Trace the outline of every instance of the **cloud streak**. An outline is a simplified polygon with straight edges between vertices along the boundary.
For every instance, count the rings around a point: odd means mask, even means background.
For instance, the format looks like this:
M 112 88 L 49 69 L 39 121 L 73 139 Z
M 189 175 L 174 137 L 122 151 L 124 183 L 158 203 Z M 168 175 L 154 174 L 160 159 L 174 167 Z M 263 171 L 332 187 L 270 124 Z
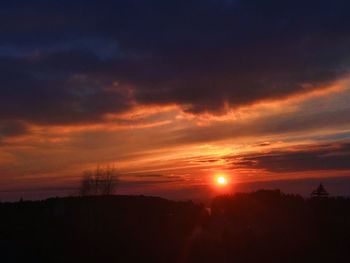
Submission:
M 259 154 L 250 154 L 232 158 L 232 167 L 241 167 L 253 169 L 259 169 L 280 173 L 297 172 L 320 171 L 327 170 L 331 171 L 338 170 L 350 170 L 350 165 L 349 161 L 350 157 L 350 143 L 343 142 L 345 143 L 338 143 L 319 145 L 296 147 L 289 149 L 277 149 Z

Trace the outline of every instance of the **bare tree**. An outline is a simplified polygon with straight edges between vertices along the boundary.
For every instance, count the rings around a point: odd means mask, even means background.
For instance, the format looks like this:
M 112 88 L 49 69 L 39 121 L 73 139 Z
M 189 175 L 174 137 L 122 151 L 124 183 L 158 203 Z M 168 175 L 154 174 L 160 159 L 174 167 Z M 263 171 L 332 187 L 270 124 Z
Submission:
M 105 168 L 98 168 L 93 171 L 88 171 L 84 172 L 81 182 L 80 189 L 80 193 L 82 196 L 95 195 L 112 195 L 115 191 L 119 181 L 117 171 L 113 168 L 107 167 Z

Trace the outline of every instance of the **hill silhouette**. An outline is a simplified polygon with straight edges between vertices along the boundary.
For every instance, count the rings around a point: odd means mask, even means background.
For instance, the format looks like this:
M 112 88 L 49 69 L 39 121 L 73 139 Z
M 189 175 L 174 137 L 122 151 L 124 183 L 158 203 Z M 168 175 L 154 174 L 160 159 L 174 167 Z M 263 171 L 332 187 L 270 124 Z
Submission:
M 215 197 L 209 210 L 202 205 L 187 201 L 172 201 L 156 197 L 134 196 L 107 196 L 52 198 L 42 201 L 24 201 L 13 203 L 0 203 L 0 262 L 164 262 L 349 262 L 350 232 L 350 200 L 346 198 L 319 198 L 305 199 L 297 195 L 286 195 L 277 190 L 261 190 L 256 192 Z

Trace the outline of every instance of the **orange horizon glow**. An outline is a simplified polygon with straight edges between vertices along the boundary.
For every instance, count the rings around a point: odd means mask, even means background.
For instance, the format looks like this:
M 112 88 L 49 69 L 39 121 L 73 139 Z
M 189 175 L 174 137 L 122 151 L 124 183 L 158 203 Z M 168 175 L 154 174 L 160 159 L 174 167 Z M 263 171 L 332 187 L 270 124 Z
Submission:
M 106 115 L 99 121 L 88 123 L 50 124 L 46 123 L 26 123 L 27 132 L 2 138 L 0 153 L 0 170 L 5 176 L 0 177 L 1 190 L 44 188 L 52 188 L 64 186 L 75 187 L 79 182 L 82 172 L 101 166 L 116 165 L 122 176 L 122 186 L 132 193 L 136 189 L 158 189 L 163 192 L 182 188 L 207 186 L 214 194 L 230 193 L 239 188 L 239 184 L 292 179 L 324 178 L 332 176 L 347 176 L 350 170 L 300 171 L 275 172 L 258 166 L 253 162 L 241 167 L 240 160 L 250 155 L 262 155 L 280 151 L 287 152 L 304 152 L 324 148 L 320 141 L 313 139 L 318 136 L 324 137 L 323 143 L 329 143 L 331 148 L 337 151 L 336 145 L 332 142 L 337 134 L 350 134 L 350 125 L 341 110 L 339 124 L 329 125 L 329 122 L 321 122 L 320 126 L 305 126 L 297 122 L 284 130 L 284 118 L 292 120 L 291 116 L 313 117 L 318 110 L 318 104 L 347 106 L 345 99 L 350 96 L 350 90 L 339 84 L 332 88 L 313 91 L 307 94 L 287 98 L 280 101 L 272 101 L 258 102 L 253 105 L 235 108 L 222 115 L 216 115 L 209 112 L 196 114 L 184 112 L 180 105 L 148 106 L 137 106 L 127 112 Z M 337 117 L 331 116 L 332 121 Z

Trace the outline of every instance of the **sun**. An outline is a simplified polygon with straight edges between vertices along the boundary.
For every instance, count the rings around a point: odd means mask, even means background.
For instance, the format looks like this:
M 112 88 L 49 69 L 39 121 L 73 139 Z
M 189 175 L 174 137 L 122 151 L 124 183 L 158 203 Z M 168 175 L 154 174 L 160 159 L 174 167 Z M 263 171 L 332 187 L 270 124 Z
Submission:
M 220 177 L 219 175 L 216 179 L 217 184 L 221 186 L 223 186 L 227 184 L 227 180 L 225 176 L 220 175 Z

